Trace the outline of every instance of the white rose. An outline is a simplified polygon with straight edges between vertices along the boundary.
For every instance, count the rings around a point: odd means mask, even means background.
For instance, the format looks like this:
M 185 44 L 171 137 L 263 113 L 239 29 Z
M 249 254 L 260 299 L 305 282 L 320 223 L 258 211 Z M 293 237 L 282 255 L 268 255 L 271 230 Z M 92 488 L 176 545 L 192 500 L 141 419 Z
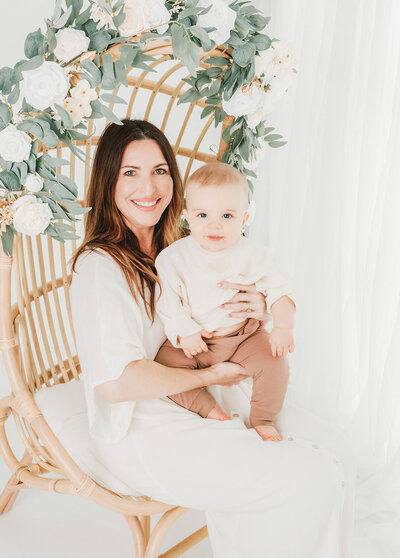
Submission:
M 255 74 L 259 77 L 263 84 L 269 83 L 272 78 L 293 69 L 296 63 L 295 55 L 293 45 L 289 43 L 278 42 L 255 57 Z
M 52 212 L 48 204 L 42 202 L 42 200 L 33 195 L 27 195 L 21 197 L 13 203 L 13 208 L 16 210 L 13 219 L 13 225 L 17 231 L 30 236 L 35 236 L 44 232 L 53 217 Z
M 91 16 L 94 22 L 98 22 L 97 29 L 99 30 L 105 27 L 107 29 L 115 29 L 112 17 L 109 13 L 101 8 L 97 3 L 93 3 L 91 7 Z
M 26 178 L 24 186 L 25 186 L 28 191 L 35 193 L 41 190 L 42 190 L 44 181 L 43 178 L 36 173 L 32 174 L 33 173 L 29 173 Z M 23 196 L 26 197 L 28 196 Z
M 224 44 L 230 37 L 230 32 L 235 26 L 235 22 L 237 13 L 232 9 L 222 0 L 200 0 L 196 7 L 207 7 L 211 5 L 211 9 L 205 14 L 198 17 L 198 25 L 204 28 L 205 27 L 211 28 L 215 27 L 218 28 L 209 34 L 210 38 L 218 45 Z
M 55 103 L 61 104 L 67 93 L 69 88 L 69 83 L 64 69 L 58 64 L 54 62 L 45 61 L 41 66 L 35 69 L 22 72 L 23 78 L 21 83 L 22 93 L 28 103 L 38 110 L 43 110 Z
M 126 18 L 119 27 L 119 32 L 121 36 L 127 37 L 136 35 L 146 30 L 152 29 L 157 27 L 158 32 L 162 33 L 166 31 L 168 27 L 168 23 L 170 19 L 170 14 L 168 10 L 165 6 L 163 0 L 125 0 L 124 11 Z
M 247 116 L 247 123 L 249 127 L 253 129 L 256 128 L 259 123 L 263 120 L 265 115 L 264 111 L 263 107 L 259 108 L 254 112 L 248 115 Z
M 222 107 L 227 114 L 237 117 L 252 114 L 262 107 L 263 103 L 264 90 L 257 82 L 253 82 L 237 90 L 230 100 L 223 100 Z
M 30 158 L 29 157 L 31 148 L 31 137 L 23 131 L 17 130 L 16 125 L 10 124 L 0 132 L 0 155 L 4 160 L 12 162 L 21 162 Z
M 53 52 L 59 61 L 66 62 L 78 56 L 83 52 L 87 51 L 90 41 L 89 37 L 87 37 L 84 31 L 68 28 L 58 30 L 55 36 L 57 41 L 57 45 Z

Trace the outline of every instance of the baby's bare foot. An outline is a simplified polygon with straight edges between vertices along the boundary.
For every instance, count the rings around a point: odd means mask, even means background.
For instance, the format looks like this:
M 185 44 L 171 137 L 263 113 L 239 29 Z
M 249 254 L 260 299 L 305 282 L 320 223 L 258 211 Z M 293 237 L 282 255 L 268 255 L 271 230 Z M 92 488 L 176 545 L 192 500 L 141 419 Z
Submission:
M 274 423 L 270 423 L 272 424 L 264 424 L 253 427 L 256 431 L 264 441 L 280 441 L 283 439 L 282 438 Z
M 209 413 L 206 418 L 223 421 L 224 420 L 231 420 L 231 418 L 224 413 L 219 407 L 214 407 Z

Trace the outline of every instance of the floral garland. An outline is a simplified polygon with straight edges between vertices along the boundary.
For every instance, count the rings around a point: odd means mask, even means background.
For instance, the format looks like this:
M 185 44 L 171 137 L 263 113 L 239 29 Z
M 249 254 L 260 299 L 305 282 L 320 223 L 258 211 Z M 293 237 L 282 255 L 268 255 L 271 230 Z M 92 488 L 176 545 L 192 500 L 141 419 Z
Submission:
M 178 103 L 206 100 L 201 118 L 214 113 L 216 126 L 230 114 L 234 121 L 223 131 L 223 138 L 229 145 L 222 159 L 253 179 L 262 149 L 261 139 L 272 147 L 278 147 L 286 143 L 266 125 L 265 118 L 287 90 L 294 71 L 294 56 L 290 46 L 277 41 L 262 33 L 269 21 L 247 0 L 235 0 L 228 5 L 222 0 L 89 0 L 89 7 L 83 11 L 83 0 L 57 0 L 53 17 L 45 21 L 46 31 L 37 30 L 26 37 L 24 48 L 26 58 L 11 67 L 0 68 L 0 229 L 3 248 L 6 254 L 11 255 L 13 236 L 18 232 L 33 236 L 47 234 L 61 242 L 78 237 L 70 223 L 76 220 L 75 216 L 90 211 L 77 203 L 77 186 L 70 178 L 57 172 L 58 167 L 70 164 L 65 160 L 38 153 L 38 141 L 48 148 L 55 148 L 60 140 L 85 162 L 85 154 L 74 144 L 74 140 L 86 140 L 88 120 L 105 117 L 118 124 L 122 123 L 104 103 L 126 103 L 123 99 L 111 93 L 96 93 L 117 88 L 121 84 L 127 85 L 126 71 L 131 67 L 151 70 L 147 63 L 155 59 L 145 53 L 147 41 L 157 38 L 171 39 L 174 56 L 182 61 L 191 74 L 185 81 L 190 85 Z M 199 69 L 201 48 L 206 54 L 217 45 L 225 47 L 222 56 L 205 58 L 206 69 Z M 118 44 L 118 59 L 106 50 Z M 15 105 L 22 100 L 22 107 L 16 112 Z

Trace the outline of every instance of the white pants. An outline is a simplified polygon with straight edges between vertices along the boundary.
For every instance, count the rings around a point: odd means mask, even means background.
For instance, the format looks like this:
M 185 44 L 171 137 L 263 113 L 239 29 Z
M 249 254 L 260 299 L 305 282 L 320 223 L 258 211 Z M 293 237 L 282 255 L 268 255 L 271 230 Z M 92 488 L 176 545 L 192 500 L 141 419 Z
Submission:
M 320 420 L 290 403 L 290 391 L 276 423 L 284 440 L 280 442 L 264 442 L 253 429 L 247 429 L 251 386 L 242 382 L 240 386 L 228 387 L 215 386 L 209 389 L 226 413 L 238 412 L 242 419 L 222 422 L 203 418 L 175 404 L 167 398 L 138 402 L 135 407 L 131 426 L 126 437 L 115 445 L 93 441 L 93 450 L 114 475 L 133 489 L 134 494 L 139 492 L 159 501 L 205 511 L 214 558 L 350 558 L 353 513 L 354 468 L 349 443 L 341 433 L 326 426 Z

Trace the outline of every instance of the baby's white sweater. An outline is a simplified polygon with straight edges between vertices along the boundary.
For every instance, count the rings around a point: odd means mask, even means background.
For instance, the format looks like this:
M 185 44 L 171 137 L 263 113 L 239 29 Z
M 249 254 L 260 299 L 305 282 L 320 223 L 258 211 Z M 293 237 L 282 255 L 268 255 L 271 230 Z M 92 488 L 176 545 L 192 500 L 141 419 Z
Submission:
M 155 263 L 163 291 L 156 305 L 156 310 L 164 325 L 166 335 L 173 345 L 177 347 L 177 336 L 188 336 L 204 329 L 210 332 L 223 327 L 230 326 L 243 321 L 243 318 L 230 318 L 226 309 L 219 308 L 220 305 L 230 300 L 238 290 L 224 289 L 217 286 L 218 282 L 227 281 L 246 285 L 255 283 L 257 290 L 266 296 L 267 309 L 269 313 L 272 304 L 285 294 L 294 300 L 291 288 L 288 283 L 277 270 L 269 250 L 265 247 L 242 236 L 234 245 L 224 250 L 214 252 L 203 249 L 193 237 L 190 235 L 175 242 L 163 250 L 156 259 Z

